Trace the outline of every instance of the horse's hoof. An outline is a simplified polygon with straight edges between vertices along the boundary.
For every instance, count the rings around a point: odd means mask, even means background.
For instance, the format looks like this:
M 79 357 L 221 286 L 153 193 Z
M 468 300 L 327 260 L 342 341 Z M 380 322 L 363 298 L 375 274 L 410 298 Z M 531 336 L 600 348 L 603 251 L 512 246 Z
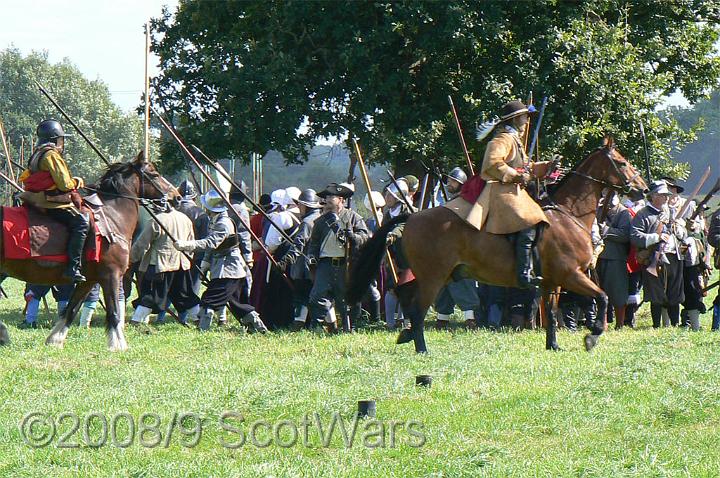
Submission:
M 45 344 L 48 346 L 52 346 L 63 349 L 64 345 L 64 340 L 51 336 L 46 340 Z
M 559 351 L 564 351 L 556 343 L 549 346 L 546 346 L 546 350 L 558 352 Z
M 585 336 L 584 341 L 585 347 L 588 352 L 590 351 L 597 345 L 598 341 L 598 336 L 596 335 L 589 334 Z
M 413 340 L 412 332 L 411 329 L 403 328 L 405 329 L 402 329 L 397 339 L 396 344 L 402 344 L 407 343 Z
M 9 332 L 4 324 L 0 323 L 0 346 L 8 345 L 10 342 Z

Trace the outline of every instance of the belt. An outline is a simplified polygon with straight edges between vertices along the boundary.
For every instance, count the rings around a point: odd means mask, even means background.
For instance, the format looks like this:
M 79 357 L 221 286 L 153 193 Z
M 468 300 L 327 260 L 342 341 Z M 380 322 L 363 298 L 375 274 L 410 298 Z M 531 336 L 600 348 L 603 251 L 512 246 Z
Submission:
M 320 259 L 322 261 L 326 261 L 330 262 L 333 266 L 340 266 L 344 265 L 346 261 L 344 257 L 325 257 Z

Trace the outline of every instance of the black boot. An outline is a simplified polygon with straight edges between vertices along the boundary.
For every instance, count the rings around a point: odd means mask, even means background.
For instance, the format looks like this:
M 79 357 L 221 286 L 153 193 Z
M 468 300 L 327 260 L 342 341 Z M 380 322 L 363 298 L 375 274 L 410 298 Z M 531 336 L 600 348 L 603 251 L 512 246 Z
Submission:
M 75 283 L 79 282 L 83 282 L 87 279 L 81 274 L 82 260 L 82 256 L 88 232 L 89 223 L 85 215 L 78 214 L 73 219 L 69 225 L 69 239 L 67 248 L 68 260 L 68 264 L 63 276 Z
M 516 263 L 517 267 L 516 271 L 517 275 L 518 287 L 525 289 L 539 286 L 543 277 L 537 276 L 533 273 L 533 245 L 536 234 L 536 229 L 534 226 L 515 233 L 515 245 Z
M 371 302 L 369 309 L 369 319 L 371 323 L 377 323 L 382 318 L 380 317 L 381 311 L 381 304 L 379 300 Z

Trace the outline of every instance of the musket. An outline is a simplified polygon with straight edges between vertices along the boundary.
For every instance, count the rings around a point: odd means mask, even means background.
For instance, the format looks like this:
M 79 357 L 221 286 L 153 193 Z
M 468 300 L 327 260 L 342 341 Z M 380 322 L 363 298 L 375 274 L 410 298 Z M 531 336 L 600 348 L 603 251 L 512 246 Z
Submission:
M 25 190 L 19 185 L 11 178 L 9 177 L 5 174 L 0 171 L 0 178 L 4 179 L 16 189 L 21 192 Z
M 410 203 L 406 196 L 402 193 L 400 188 L 395 177 L 394 176 L 389 170 L 386 170 L 387 173 L 392 183 L 395 187 L 402 199 L 403 203 L 407 206 L 409 211 L 411 212 L 413 211 L 413 207 Z
M 367 170 L 364 163 L 358 142 L 354 139 L 353 140 L 354 145 L 359 166 L 368 194 L 368 200 L 370 204 L 373 216 L 378 226 L 382 223 L 378 213 L 374 200 L 372 196 L 372 191 Z M 395 285 L 398 284 L 397 270 L 387 247 L 386 246 L 385 251 L 389 266 Z
M 657 266 L 664 246 L 664 242 L 659 243 L 655 252 L 653 253 L 651 261 L 646 270 L 649 274 L 658 277 Z M 701 178 L 689 197 L 691 198 L 698 194 L 698 192 L 710 175 L 710 168 L 709 165 L 706 171 Z M 671 218 L 671 223 L 677 219 L 681 219 L 687 212 L 690 206 L 690 200 L 687 200 L 680 212 Z
M 181 149 L 192 162 L 212 187 L 218 192 L 221 199 L 233 214 L 237 217 L 240 222 L 246 229 L 261 248 L 270 261 L 276 268 L 280 269 L 278 264 L 272 255 L 264 245 L 239 213 L 233 206 L 228 197 L 222 192 L 223 190 L 218 186 L 216 182 L 202 167 L 200 163 L 192 154 L 174 130 L 168 124 L 155 108 L 151 106 L 151 109 L 161 123 L 179 145 Z M 273 224 L 283 236 L 291 243 L 293 242 L 282 229 Z M 290 283 L 291 283 L 286 274 L 282 271 L 282 276 Z M 229 183 L 234 184 L 230 179 Z M 236 188 L 241 191 L 240 188 Z
M 466 144 L 457 112 L 453 101 L 451 96 L 448 94 L 448 99 L 454 119 L 454 123 L 458 134 L 459 139 L 463 148 L 464 153 L 469 171 L 471 176 L 475 174 L 472 162 Z
M 530 145 L 527 154 L 528 158 L 532 158 L 533 152 L 537 144 L 538 139 L 541 125 L 544 116 L 544 112 L 547 104 L 548 98 L 549 97 L 545 96 L 542 101 L 542 102 L 538 118 Z
M 720 280 L 718 280 L 713 283 L 702 289 L 703 294 L 704 293 L 720 285 Z
M 651 178 L 650 163 L 648 147 L 647 140 L 642 119 L 639 122 L 640 131 L 642 136 L 644 149 L 645 161 L 646 174 L 648 183 L 651 182 Z
M 713 187 L 706 195 L 697 206 L 695 210 L 690 218 L 692 220 L 703 212 L 703 208 L 718 191 L 720 191 L 720 177 L 718 179 Z

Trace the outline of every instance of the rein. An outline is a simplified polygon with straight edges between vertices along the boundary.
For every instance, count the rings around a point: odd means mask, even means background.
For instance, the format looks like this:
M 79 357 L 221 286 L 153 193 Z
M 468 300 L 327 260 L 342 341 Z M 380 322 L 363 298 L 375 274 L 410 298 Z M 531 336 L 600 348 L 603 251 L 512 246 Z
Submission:
M 554 210 L 566 215 L 578 226 L 587 233 L 590 238 L 592 238 L 592 234 L 590 230 L 576 217 L 566 208 L 558 204 L 552 203 L 553 204 L 546 205 L 542 207 L 542 211 Z

